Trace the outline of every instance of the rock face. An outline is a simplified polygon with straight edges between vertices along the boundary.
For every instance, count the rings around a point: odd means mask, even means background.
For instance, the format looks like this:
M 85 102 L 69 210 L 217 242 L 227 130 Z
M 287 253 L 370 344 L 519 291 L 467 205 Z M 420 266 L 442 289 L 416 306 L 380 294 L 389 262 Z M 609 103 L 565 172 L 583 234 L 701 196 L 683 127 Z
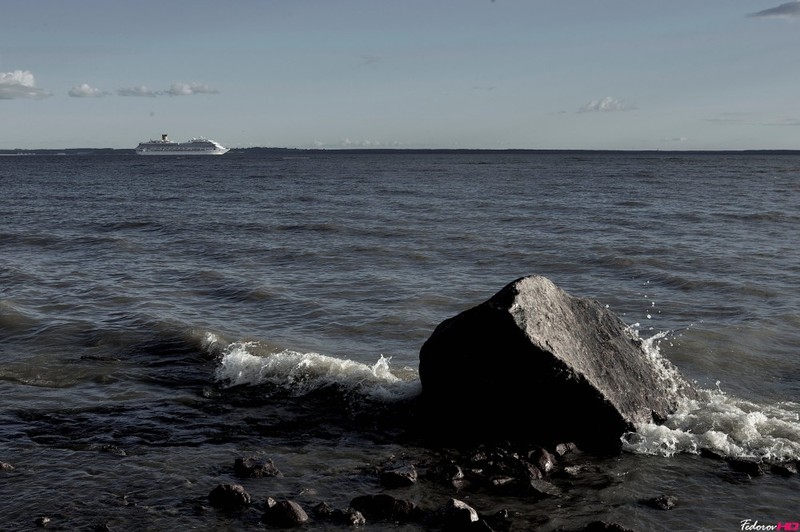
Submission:
M 595 301 L 571 296 L 544 277 L 532 276 L 516 280 L 485 302 L 441 323 L 421 348 L 419 369 L 424 409 L 429 426 L 440 428 L 442 433 L 467 437 L 523 438 L 544 443 L 572 441 L 587 449 L 606 450 L 619 448 L 621 435 L 642 423 L 662 420 L 674 410 L 681 395 L 692 396 L 696 393 L 667 360 L 654 358 L 644 351 L 640 341 L 619 318 Z

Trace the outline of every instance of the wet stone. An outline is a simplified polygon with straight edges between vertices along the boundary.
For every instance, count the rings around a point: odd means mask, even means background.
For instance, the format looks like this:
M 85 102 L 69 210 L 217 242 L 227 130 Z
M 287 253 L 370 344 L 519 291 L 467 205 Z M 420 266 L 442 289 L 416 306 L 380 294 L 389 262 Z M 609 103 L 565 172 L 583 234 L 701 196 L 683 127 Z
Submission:
M 244 487 L 238 484 L 220 484 L 210 492 L 208 498 L 211 506 L 224 511 L 235 511 L 240 510 L 248 506 L 251 501 L 250 495 L 245 491 Z
M 408 521 L 414 518 L 416 507 L 413 502 L 406 500 L 398 499 L 386 494 L 381 494 L 377 495 L 366 495 L 357 497 L 352 500 L 350 506 L 354 509 L 362 513 L 366 519 L 380 521 L 384 520 L 399 521 Z
M 380 481 L 385 487 L 392 488 L 407 487 L 416 483 L 418 476 L 416 469 L 412 464 L 404 464 L 393 468 L 385 470 L 380 474 Z
M 674 508 L 677 504 L 677 497 L 669 495 L 662 495 L 649 499 L 645 500 L 645 504 L 653 508 L 661 510 L 670 510 Z
M 344 510 L 334 508 L 325 502 L 319 504 L 312 509 L 312 513 L 319 519 L 326 520 L 338 525 L 351 526 L 365 526 L 366 520 L 360 512 L 352 508 L 348 508 Z
M 548 474 L 554 470 L 557 464 L 557 458 L 542 447 L 531 452 L 529 458 L 534 465 L 544 474 Z
M 287 528 L 300 526 L 309 520 L 308 516 L 301 506 L 294 501 L 288 500 L 277 501 L 271 497 L 266 499 L 266 509 L 261 521 L 270 526 Z
M 561 497 L 563 493 L 559 488 L 549 482 L 544 480 L 534 479 L 528 483 L 528 491 L 537 498 Z
M 784 476 L 792 476 L 798 474 L 798 462 L 778 462 L 770 465 L 770 472 Z
M 451 498 L 442 510 L 444 521 L 445 530 L 461 530 L 479 521 L 479 516 L 476 510 L 461 500 Z
M 729 459 L 728 463 L 733 470 L 739 472 L 744 473 L 750 476 L 758 476 L 764 474 L 764 465 L 761 461 L 741 458 L 743 459 Z
M 239 478 L 252 478 L 279 477 L 283 476 L 271 459 L 261 460 L 254 457 L 240 457 L 235 459 L 234 468 L 234 474 Z

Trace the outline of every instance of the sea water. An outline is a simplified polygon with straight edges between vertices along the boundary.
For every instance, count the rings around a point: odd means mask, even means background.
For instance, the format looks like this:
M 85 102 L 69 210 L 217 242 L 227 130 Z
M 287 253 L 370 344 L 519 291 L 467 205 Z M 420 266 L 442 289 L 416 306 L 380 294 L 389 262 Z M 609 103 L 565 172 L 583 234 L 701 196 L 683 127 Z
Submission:
M 0 530 L 29 529 L 37 517 L 48 516 L 50 529 L 173 530 L 262 529 L 256 510 L 233 517 L 208 508 L 207 495 L 218 483 L 242 482 L 259 507 L 266 496 L 294 499 L 308 510 L 321 501 L 344 509 L 354 496 L 384 492 L 373 470 L 397 457 L 433 461 L 442 450 L 407 441 L 385 418 L 376 428 L 340 419 L 367 413 L 380 418 L 382 408 L 419 395 L 418 350 L 439 322 L 481 302 L 521 275 L 543 274 L 573 295 L 596 299 L 620 316 L 645 342 L 647 356 L 667 358 L 703 391 L 699 400 L 687 401 L 662 425 L 646 425 L 625 436 L 621 456 L 584 458 L 593 467 L 556 500 L 460 491 L 426 481 L 392 494 L 434 510 L 456 496 L 485 514 L 509 509 L 517 529 L 570 530 L 599 519 L 639 530 L 740 530 L 749 523 L 800 522 L 799 475 L 749 475 L 729 466 L 726 457 L 793 464 L 800 455 L 800 155 L 788 153 L 535 152 L 396 152 L 238 150 L 213 158 L 140 158 L 127 151 L 0 158 L 3 215 L 0 219 L 0 460 L 14 468 L 0 471 Z M 231 465 L 239 455 L 272 458 L 282 478 L 236 480 Z M 665 494 L 678 496 L 678 506 L 667 512 L 650 508 L 641 500 Z M 370 523 L 369 530 L 421 530 L 418 524 Z M 324 530 L 332 525 L 317 521 L 306 528 Z

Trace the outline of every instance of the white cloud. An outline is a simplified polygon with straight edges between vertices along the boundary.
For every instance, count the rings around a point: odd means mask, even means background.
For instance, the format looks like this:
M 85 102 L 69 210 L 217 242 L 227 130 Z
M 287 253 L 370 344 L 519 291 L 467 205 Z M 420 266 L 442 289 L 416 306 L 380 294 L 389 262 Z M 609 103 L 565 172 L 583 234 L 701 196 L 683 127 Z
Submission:
M 68 93 L 69 96 L 78 98 L 82 98 L 101 97 L 109 95 L 110 93 L 90 86 L 89 84 L 84 83 L 77 86 L 72 87 Z
M 51 96 L 51 93 L 35 86 L 35 80 L 33 74 L 29 71 L 16 70 L 11 72 L 0 73 L 0 99 L 42 99 Z
M 165 91 L 165 93 L 171 96 L 182 96 L 198 94 L 216 94 L 220 91 L 211 88 L 207 85 L 198 83 L 173 83 L 169 90 Z
M 790 2 L 784 3 L 776 7 L 764 10 L 748 15 L 750 17 L 762 17 L 785 18 L 800 17 L 800 1 L 794 1 Z
M 166 95 L 171 96 L 186 96 L 198 94 L 216 94 L 220 92 L 204 84 L 196 83 L 173 83 L 170 88 L 166 90 L 156 91 L 150 89 L 143 85 L 135 87 L 118 89 L 116 93 L 120 96 L 149 97 L 153 97 Z
M 116 91 L 119 96 L 146 97 L 156 97 L 158 93 L 149 89 L 145 86 L 140 86 L 129 88 L 121 88 Z
M 584 113 L 585 112 L 606 112 L 627 111 L 637 109 L 634 105 L 627 102 L 621 101 L 609 96 L 599 100 L 593 100 L 581 107 L 578 112 Z

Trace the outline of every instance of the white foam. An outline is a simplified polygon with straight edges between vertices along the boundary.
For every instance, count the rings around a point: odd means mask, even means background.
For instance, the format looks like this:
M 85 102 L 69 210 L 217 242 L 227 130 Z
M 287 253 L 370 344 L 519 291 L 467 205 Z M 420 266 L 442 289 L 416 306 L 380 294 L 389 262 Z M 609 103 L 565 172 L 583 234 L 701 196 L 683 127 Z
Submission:
M 646 424 L 637 428 L 636 432 L 625 436 L 623 440 L 623 449 L 635 453 L 668 456 L 678 453 L 698 453 L 702 450 L 709 450 L 726 457 L 759 459 L 779 461 L 800 459 L 800 404 L 788 402 L 771 405 L 760 405 L 727 395 L 723 392 L 705 390 L 703 400 L 685 400 L 676 412 L 667 419 L 664 425 Z
M 389 401 L 410 398 L 419 393 L 420 387 L 418 379 L 401 379 L 390 368 L 390 359 L 381 355 L 373 366 L 356 361 L 313 353 L 303 353 L 290 350 L 271 352 L 258 342 L 234 342 L 224 350 L 216 371 L 216 379 L 225 386 L 271 384 L 281 387 L 299 395 L 327 386 L 336 385 L 348 391 L 355 391 L 371 399 Z
M 762 405 L 730 396 L 721 390 L 717 382 L 717 390 L 701 390 L 701 400 L 685 399 L 663 425 L 645 424 L 623 438 L 623 449 L 634 453 L 669 456 L 679 453 L 698 453 L 702 450 L 709 450 L 726 457 L 763 459 L 780 461 L 800 459 L 800 404 L 787 402 L 770 405 Z M 678 383 L 677 371 L 660 354 L 659 345 L 670 333 L 662 332 L 642 341 L 645 352 L 662 371 L 660 378 Z

